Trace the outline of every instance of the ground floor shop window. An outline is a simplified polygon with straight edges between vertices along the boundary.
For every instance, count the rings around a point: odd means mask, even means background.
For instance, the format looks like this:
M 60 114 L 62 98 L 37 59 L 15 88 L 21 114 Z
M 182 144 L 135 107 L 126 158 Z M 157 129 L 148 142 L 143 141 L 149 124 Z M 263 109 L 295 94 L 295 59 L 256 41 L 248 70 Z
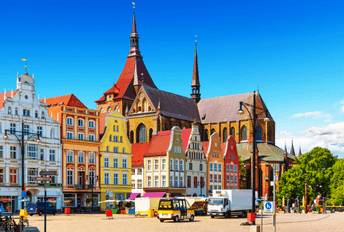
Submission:
M 76 207 L 75 194 L 64 194 L 64 207 Z
M 9 196 L 0 196 L 0 210 L 1 214 L 3 212 L 14 212 L 11 210 L 14 210 L 14 202 L 15 202 L 13 197 Z
M 92 194 L 86 194 L 86 207 L 91 207 L 92 205 Z M 98 202 L 99 194 L 93 194 L 93 206 L 96 207 L 98 206 Z

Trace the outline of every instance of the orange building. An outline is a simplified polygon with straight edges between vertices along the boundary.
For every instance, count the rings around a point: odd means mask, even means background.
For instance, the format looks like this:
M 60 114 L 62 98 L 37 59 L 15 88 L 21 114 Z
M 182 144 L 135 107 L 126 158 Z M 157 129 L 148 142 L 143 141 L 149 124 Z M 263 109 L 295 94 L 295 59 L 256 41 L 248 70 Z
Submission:
M 92 187 L 93 189 L 93 206 L 99 209 L 98 204 L 100 197 L 100 189 L 99 178 L 100 174 L 99 155 L 99 112 L 96 110 L 90 110 L 76 97 L 72 94 L 56 97 L 45 99 L 49 108 L 49 113 L 54 119 L 60 122 L 61 137 L 62 143 L 62 172 L 63 194 L 63 207 L 92 207 Z
M 222 189 L 224 189 L 224 183 L 223 179 L 224 171 L 224 164 L 223 153 L 221 147 L 221 141 L 219 136 L 215 131 L 210 137 L 210 141 L 208 142 L 202 142 L 203 149 L 206 156 L 207 162 L 207 191 L 208 195 L 211 195 L 213 190 Z

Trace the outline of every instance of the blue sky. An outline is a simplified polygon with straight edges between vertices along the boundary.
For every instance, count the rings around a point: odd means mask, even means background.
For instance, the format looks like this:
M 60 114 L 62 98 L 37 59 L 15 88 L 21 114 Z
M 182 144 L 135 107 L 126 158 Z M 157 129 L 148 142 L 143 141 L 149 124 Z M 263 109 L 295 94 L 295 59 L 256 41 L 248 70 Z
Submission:
M 315 146 L 327 147 L 339 156 L 344 157 L 344 115 L 343 76 L 344 32 L 343 1 L 238 1 L 135 1 L 138 33 L 140 37 L 140 49 L 149 72 L 158 88 L 189 97 L 193 65 L 195 35 L 197 34 L 201 90 L 202 98 L 250 92 L 256 90 L 259 85 L 259 91 L 268 107 L 276 123 L 276 133 L 277 145 L 284 147 L 285 140 L 289 149 L 292 137 L 296 148 L 301 144 L 303 152 L 309 151 Z M 0 8 L 0 24 L 1 28 L 0 47 L 0 88 L 10 90 L 16 88 L 16 72 L 24 73 L 24 63 L 21 58 L 26 57 L 28 61 L 28 73 L 35 73 L 37 95 L 51 97 L 73 93 L 90 108 L 96 109 L 95 101 L 118 79 L 129 51 L 129 39 L 132 21 L 132 1 L 8 1 Z

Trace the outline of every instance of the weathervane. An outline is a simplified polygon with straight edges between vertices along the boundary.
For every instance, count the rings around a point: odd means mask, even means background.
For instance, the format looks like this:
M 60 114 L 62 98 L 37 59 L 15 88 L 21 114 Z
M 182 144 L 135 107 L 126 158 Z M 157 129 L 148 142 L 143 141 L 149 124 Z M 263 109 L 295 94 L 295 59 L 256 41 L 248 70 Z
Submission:
M 25 61 L 25 73 L 27 73 L 27 59 L 25 58 L 23 58 L 22 61 Z

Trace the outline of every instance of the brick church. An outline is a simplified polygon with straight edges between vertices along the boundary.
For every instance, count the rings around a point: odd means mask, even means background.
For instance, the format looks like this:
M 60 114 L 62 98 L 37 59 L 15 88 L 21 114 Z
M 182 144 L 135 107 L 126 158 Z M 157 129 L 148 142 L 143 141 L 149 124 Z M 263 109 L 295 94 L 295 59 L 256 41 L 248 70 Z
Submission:
M 252 182 L 250 177 L 251 173 L 252 139 L 253 135 L 252 121 L 249 116 L 249 112 L 244 109 L 244 115 L 237 114 L 241 101 L 251 104 L 255 95 L 257 107 L 267 110 L 265 103 L 259 93 L 247 93 L 202 99 L 201 97 L 197 50 L 197 41 L 195 47 L 193 73 L 191 83 L 191 97 L 186 97 L 158 89 L 150 75 L 143 61 L 139 47 L 139 37 L 137 32 L 135 12 L 133 16 L 132 32 L 130 36 L 130 51 L 123 69 L 116 83 L 107 90 L 96 103 L 100 114 L 100 135 L 105 129 L 105 114 L 114 111 L 118 111 L 127 118 L 127 132 L 131 143 L 140 143 L 149 142 L 152 136 L 161 131 L 170 130 L 174 125 L 183 128 L 191 128 L 194 120 L 199 127 L 201 135 L 203 141 L 208 141 L 209 137 L 215 132 L 220 136 L 221 142 L 225 142 L 229 135 L 235 136 L 238 152 L 245 164 L 248 173 L 244 179 L 244 186 L 250 189 Z M 295 155 L 294 148 L 288 153 L 275 145 L 275 122 L 268 111 L 264 111 L 259 117 L 256 130 L 257 146 L 258 153 L 256 159 L 256 185 L 259 196 L 272 196 L 272 190 L 269 185 L 272 180 L 272 171 L 271 164 L 280 164 L 280 175 L 295 163 Z M 262 113 L 258 109 L 257 114 Z

